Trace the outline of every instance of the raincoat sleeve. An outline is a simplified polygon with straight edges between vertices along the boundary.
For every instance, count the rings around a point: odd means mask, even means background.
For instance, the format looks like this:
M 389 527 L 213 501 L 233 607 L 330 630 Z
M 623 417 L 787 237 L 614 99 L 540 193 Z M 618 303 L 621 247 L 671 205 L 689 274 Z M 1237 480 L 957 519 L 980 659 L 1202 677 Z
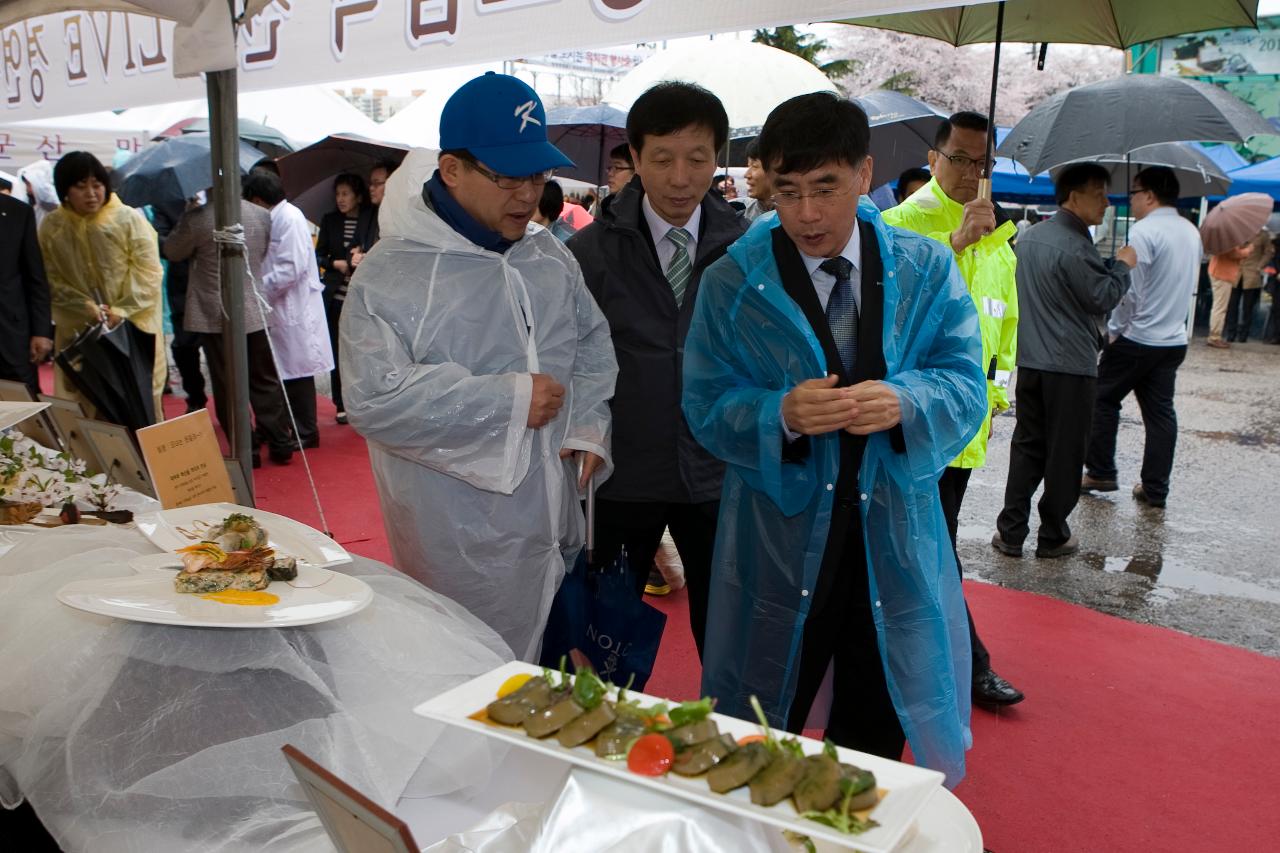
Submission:
M 117 284 L 119 288 L 111 306 L 116 313 L 128 318 L 133 318 L 137 315 L 156 311 L 162 296 L 163 268 L 160 262 L 158 238 L 154 229 L 141 211 L 131 208 L 122 208 L 122 212 L 115 224 L 120 230 L 120 242 L 126 254 L 126 280 Z
M 78 250 L 78 242 L 72 228 L 65 223 L 63 214 L 58 209 L 47 216 L 38 229 L 38 236 L 50 289 L 50 304 L 54 313 L 77 318 L 81 322 L 91 322 L 96 316 L 90 305 L 92 284 L 81 277 L 76 271 L 75 255 Z
M 694 438 L 710 453 L 732 466 L 750 487 L 766 495 L 789 516 L 806 506 L 814 485 L 813 476 L 803 476 L 814 464 L 812 457 L 804 463 L 783 463 L 784 431 L 781 414 L 785 390 L 767 387 L 751 368 L 734 332 L 739 293 L 744 276 L 732 258 L 726 256 L 707 269 L 702 278 L 684 351 L 682 409 Z
M 532 392 L 532 377 L 529 373 L 473 374 L 465 365 L 445 360 L 418 362 L 404 328 L 421 335 L 423 328 L 448 322 L 448 307 L 437 308 L 414 324 L 396 328 L 408 308 L 388 303 L 384 314 L 376 302 L 389 302 L 371 287 L 353 286 L 344 304 L 341 320 L 340 359 L 344 382 L 344 405 L 351 422 L 363 436 L 393 454 L 486 490 L 510 495 L 528 474 L 534 430 L 527 428 Z M 360 265 L 365 275 L 396 274 L 374 266 Z
M 614 468 L 611 453 L 611 415 L 609 401 L 613 395 L 618 368 L 607 321 L 591 295 L 579 269 L 574 284 L 574 299 L 578 336 L 571 392 L 572 408 L 565 438 L 562 445 L 563 449 L 592 452 L 605 461 L 602 469 L 598 469 L 597 484 L 604 482 L 611 474 Z M 578 269 L 574 261 L 572 267 Z
M 998 347 L 995 355 L 996 361 L 995 377 L 990 381 L 992 406 L 995 411 L 1002 412 L 1010 408 L 1008 391 L 1013 372 L 1016 366 L 1019 307 L 1016 279 L 1010 274 L 1004 289 L 1004 314 L 1000 321 Z
M 920 270 L 919 294 L 929 300 L 929 309 L 922 314 L 931 328 L 919 329 L 931 342 L 915 365 L 883 380 L 897 391 L 901 412 L 901 424 L 906 447 L 904 471 L 909 480 L 919 483 L 935 481 L 945 467 L 962 452 L 986 419 L 988 400 L 986 373 L 981 366 L 982 346 L 977 311 L 955 264 L 946 250 L 942 250 Z

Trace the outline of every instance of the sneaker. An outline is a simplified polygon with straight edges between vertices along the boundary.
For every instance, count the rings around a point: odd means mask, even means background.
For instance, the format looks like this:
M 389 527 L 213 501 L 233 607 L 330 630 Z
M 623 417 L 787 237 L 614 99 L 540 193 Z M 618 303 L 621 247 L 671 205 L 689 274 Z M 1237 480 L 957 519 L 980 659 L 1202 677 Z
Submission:
M 336 423 L 343 425 L 348 424 L 348 419 L 347 414 L 343 411 L 338 411 L 335 416 Z
M 671 588 L 655 565 L 650 571 L 648 580 L 645 587 L 645 594 L 656 596 L 664 596 L 670 594 Z
M 1110 479 L 1096 478 L 1086 473 L 1082 478 L 1080 489 L 1082 493 L 1099 492 L 1113 492 L 1118 490 L 1118 484 L 1116 480 Z
M 1133 498 L 1138 502 L 1154 508 L 1164 508 L 1166 505 L 1166 499 L 1149 496 L 1141 483 L 1134 485 L 1133 492 Z

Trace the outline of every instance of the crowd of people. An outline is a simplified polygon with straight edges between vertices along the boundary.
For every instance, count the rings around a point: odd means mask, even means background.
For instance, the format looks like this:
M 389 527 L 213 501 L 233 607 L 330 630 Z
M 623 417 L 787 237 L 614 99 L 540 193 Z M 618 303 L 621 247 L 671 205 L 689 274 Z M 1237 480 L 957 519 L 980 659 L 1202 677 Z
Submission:
M 666 587 L 654 565 L 665 534 L 680 554 L 704 688 L 726 713 L 747 716 L 754 695 L 772 723 L 792 731 L 818 724 L 836 743 L 898 759 L 908 743 L 918 761 L 961 778 L 972 702 L 991 708 L 1023 701 L 1023 693 L 997 673 L 963 598 L 957 528 L 972 470 L 984 466 L 999 415 L 1016 405 L 1004 502 L 991 545 L 1018 558 L 1030 533 L 1032 496 L 1042 485 L 1035 557 L 1055 560 L 1080 549 L 1068 520 L 1082 493 L 1118 490 L 1116 435 L 1122 402 L 1134 394 L 1147 436 L 1135 499 L 1152 508 L 1166 505 L 1176 443 L 1175 377 L 1187 351 L 1186 313 L 1202 265 L 1199 232 L 1177 212 L 1178 179 L 1168 168 L 1145 168 L 1132 181 L 1129 244 L 1103 259 L 1090 235 L 1108 208 L 1109 172 L 1095 164 L 1072 164 L 1055 178 L 1057 213 L 1037 225 L 1019 226 L 978 189 L 990 167 L 987 117 L 966 110 L 941 123 L 924 168 L 906 171 L 895 185 L 898 205 L 881 212 L 871 202 L 870 126 L 857 104 L 824 92 L 778 104 L 747 151 L 744 199 L 717 163 L 730 129 L 721 100 L 698 85 L 666 81 L 645 92 L 628 111 L 626 142 L 609 151 L 607 195 L 568 198 L 552 174 L 571 163 L 547 138 L 541 99 L 519 79 L 489 72 L 458 89 L 441 114 L 441 147 L 333 180 L 334 208 L 313 230 L 267 164 L 245 177 L 240 211 L 247 265 L 244 300 L 254 438 L 277 464 L 318 443 L 315 378 L 327 372 L 337 419 L 365 436 L 396 567 L 462 604 L 501 635 L 518 658 L 536 660 L 551 603 L 583 545 L 582 491 L 596 482 L 596 561 L 628 557 L 636 597 Z M 211 205 L 198 198 L 143 214 L 112 195 L 107 169 L 88 153 L 66 154 L 52 171 L 59 203 L 37 227 L 33 210 L 2 197 L 4 285 L 20 278 L 19 323 L 1 345 L 3 375 L 36 386 L 34 367 L 88 324 L 129 322 L 159 338 L 167 293 L 174 360 L 191 410 L 206 405 L 202 352 L 219 421 L 228 423 L 219 251 Z M 1248 338 L 1263 276 L 1274 273 L 1272 236 L 1266 233 L 1210 261 L 1214 295 L 1210 347 Z M 157 346 L 153 382 L 157 403 L 168 382 L 168 360 Z M 58 393 L 77 396 L 59 373 Z

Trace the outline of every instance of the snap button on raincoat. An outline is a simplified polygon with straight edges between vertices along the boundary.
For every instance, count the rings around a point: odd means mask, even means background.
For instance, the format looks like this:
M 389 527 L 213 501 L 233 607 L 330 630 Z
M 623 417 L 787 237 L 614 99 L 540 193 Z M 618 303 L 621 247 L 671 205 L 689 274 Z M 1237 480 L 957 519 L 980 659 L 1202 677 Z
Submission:
M 784 290 L 771 249 L 771 229 L 780 227 L 775 214 L 767 214 L 704 275 L 685 352 L 683 408 L 695 438 L 727 464 L 714 559 L 702 691 L 719 699 L 722 712 L 746 717 L 750 695 L 758 696 L 772 723 L 783 726 L 794 698 L 804 625 L 828 536 L 840 451 L 836 434 L 812 437 L 812 453 L 801 463 L 782 462 L 781 398 L 797 383 L 826 374 L 821 346 L 800 309 Z M 869 437 L 860 470 L 859 489 L 873 609 L 889 690 L 917 762 L 945 773 L 951 786 L 964 775 L 964 752 L 970 744 L 970 651 L 964 602 L 936 485 L 939 474 L 975 434 L 987 410 L 987 398 L 977 314 L 950 254 L 933 240 L 887 226 L 865 198 L 857 211 L 862 224 L 874 228 L 883 261 L 885 381 L 899 393 L 906 452 L 894 452 L 884 431 Z
M 346 410 L 352 424 L 367 440 L 385 524 L 396 567 L 459 603 L 499 633 L 520 659 L 536 660 L 551 601 L 566 570 L 582 546 L 584 529 L 572 461 L 558 458 L 562 449 L 591 451 L 606 460 L 597 476 L 601 482 L 611 473 L 609 408 L 617 367 L 606 321 L 587 290 L 575 259 L 557 238 L 535 225 L 504 254 L 486 251 L 458 234 L 423 203 L 421 190 L 435 167 L 435 153 L 415 149 L 389 180 L 380 215 L 381 239 L 356 270 L 342 314 L 340 355 Z M 539 430 L 526 428 L 534 373 L 550 374 L 567 389 L 557 418 Z

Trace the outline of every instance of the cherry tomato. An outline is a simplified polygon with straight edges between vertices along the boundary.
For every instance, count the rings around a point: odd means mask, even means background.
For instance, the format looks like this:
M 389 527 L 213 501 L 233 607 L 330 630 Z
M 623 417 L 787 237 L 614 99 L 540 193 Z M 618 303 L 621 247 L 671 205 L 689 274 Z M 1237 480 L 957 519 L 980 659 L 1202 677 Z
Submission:
M 627 764 L 630 771 L 639 775 L 652 776 L 661 776 L 669 770 L 674 760 L 675 754 L 674 748 L 670 740 L 661 734 L 648 734 L 637 739 L 628 753 Z

